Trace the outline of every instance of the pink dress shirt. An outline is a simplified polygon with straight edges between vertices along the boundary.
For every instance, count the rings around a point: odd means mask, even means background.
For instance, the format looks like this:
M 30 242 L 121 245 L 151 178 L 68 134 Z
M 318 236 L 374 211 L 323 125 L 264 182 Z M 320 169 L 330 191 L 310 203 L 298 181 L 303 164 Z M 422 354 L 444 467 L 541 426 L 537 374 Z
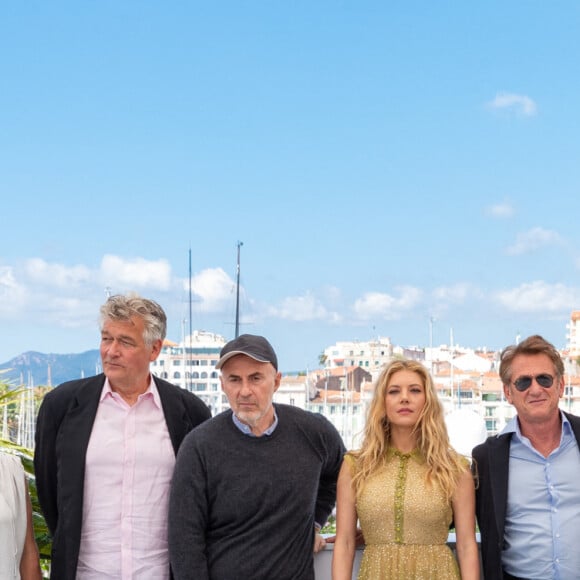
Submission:
M 167 534 L 167 518 L 169 491 L 175 458 L 157 388 L 152 378 L 148 390 L 140 396 L 134 406 L 129 406 L 119 394 L 113 392 L 107 379 L 103 388 L 87 451 L 84 485 L 83 517 L 79 558 L 76 580 L 169 580 L 169 564 Z

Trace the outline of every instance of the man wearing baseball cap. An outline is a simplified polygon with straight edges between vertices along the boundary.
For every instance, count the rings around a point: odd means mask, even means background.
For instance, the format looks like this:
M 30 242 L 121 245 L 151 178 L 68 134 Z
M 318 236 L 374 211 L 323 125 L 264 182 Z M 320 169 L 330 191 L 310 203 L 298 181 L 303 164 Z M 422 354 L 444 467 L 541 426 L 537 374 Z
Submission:
M 322 416 L 289 405 L 273 404 L 273 397 L 281 382 L 276 352 L 263 336 L 244 334 L 223 346 L 216 368 L 221 370 L 221 385 L 231 407 L 190 433 L 185 439 L 178 454 L 172 485 L 169 514 L 169 540 L 171 565 L 175 580 L 230 580 L 234 579 L 269 580 L 314 580 L 313 552 L 323 548 L 324 542 L 318 532 L 329 516 L 335 503 L 336 482 L 345 449 L 339 434 L 329 421 Z

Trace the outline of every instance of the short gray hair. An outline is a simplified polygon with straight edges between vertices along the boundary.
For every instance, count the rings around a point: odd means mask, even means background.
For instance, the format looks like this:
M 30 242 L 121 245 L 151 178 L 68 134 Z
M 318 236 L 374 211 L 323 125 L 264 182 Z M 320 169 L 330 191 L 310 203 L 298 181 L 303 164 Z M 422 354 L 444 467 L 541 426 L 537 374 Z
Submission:
M 162 307 L 155 301 L 143 298 L 135 293 L 130 293 L 126 295 L 116 295 L 110 296 L 100 309 L 100 328 L 103 329 L 104 324 L 107 320 L 118 321 L 128 321 L 134 317 L 138 317 L 142 319 L 145 327 L 143 335 L 144 342 L 150 346 L 157 340 L 164 341 L 167 329 L 167 317 Z

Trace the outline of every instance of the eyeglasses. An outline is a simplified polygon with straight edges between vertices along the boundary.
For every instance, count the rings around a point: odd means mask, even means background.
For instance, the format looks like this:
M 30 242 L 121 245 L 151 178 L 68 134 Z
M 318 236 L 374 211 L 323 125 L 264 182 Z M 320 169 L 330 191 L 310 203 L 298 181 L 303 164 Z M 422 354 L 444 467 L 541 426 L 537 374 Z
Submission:
M 515 380 L 513 383 L 515 387 L 518 391 L 522 392 L 528 389 L 531 385 L 534 378 L 540 386 L 544 388 L 549 388 L 553 385 L 554 377 L 548 374 L 540 374 L 535 376 L 522 376 Z

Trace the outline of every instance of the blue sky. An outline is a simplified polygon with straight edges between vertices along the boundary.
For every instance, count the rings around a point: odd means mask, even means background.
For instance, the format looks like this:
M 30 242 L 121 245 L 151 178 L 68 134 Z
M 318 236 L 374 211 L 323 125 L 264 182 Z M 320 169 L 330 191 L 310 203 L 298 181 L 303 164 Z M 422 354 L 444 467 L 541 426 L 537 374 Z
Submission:
M 399 345 L 429 345 L 429 317 L 434 317 L 433 344 L 455 342 L 463 346 L 500 348 L 536 331 L 563 348 L 571 310 L 580 309 L 580 74 L 580 4 L 576 2 L 305 2 L 86 1 L 5 3 L 0 13 L 0 329 L 0 362 L 28 350 L 60 353 L 79 352 L 98 347 L 97 314 L 106 292 L 136 291 L 161 302 L 169 316 L 169 338 L 179 341 L 188 311 L 188 251 L 192 250 L 193 326 L 232 337 L 235 306 L 236 245 L 241 246 L 242 331 L 267 335 L 277 349 L 283 370 L 314 368 L 323 349 L 337 341 L 387 336 Z

